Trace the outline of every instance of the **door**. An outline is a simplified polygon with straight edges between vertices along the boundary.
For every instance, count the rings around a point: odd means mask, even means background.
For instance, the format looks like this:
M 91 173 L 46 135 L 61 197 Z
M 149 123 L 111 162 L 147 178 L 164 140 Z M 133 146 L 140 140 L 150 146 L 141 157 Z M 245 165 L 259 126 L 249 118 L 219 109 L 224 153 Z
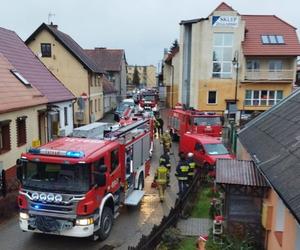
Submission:
M 120 188 L 121 176 L 121 170 L 119 154 L 120 154 L 119 149 L 118 147 L 110 151 L 110 166 L 109 170 L 110 178 L 110 192 L 115 193 Z
M 204 148 L 202 144 L 200 142 L 196 141 L 195 143 L 194 150 L 195 154 L 194 152 L 195 157 L 194 157 L 197 164 L 198 165 L 202 166 L 204 163 L 205 157 L 205 153 Z
M 47 136 L 46 129 L 46 121 L 45 121 L 46 119 L 45 112 L 42 112 L 42 111 L 38 113 L 38 122 L 39 132 L 39 136 L 40 144 L 42 145 L 46 143 L 47 142 L 46 140 Z
M 127 185 L 126 189 L 127 191 L 125 192 L 129 193 L 133 191 L 134 189 L 135 182 L 134 179 L 133 159 L 133 146 L 131 145 L 126 148 L 125 162 L 126 170 L 126 181 Z

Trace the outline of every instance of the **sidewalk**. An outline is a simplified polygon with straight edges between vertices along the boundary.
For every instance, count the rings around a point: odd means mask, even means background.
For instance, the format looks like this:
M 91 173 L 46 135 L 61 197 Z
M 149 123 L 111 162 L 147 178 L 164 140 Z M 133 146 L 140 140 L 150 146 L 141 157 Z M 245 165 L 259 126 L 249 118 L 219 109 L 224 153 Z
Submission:
M 209 231 L 209 230 L 212 226 L 212 222 L 210 219 L 204 218 L 188 218 L 190 219 L 183 220 L 179 220 L 177 224 L 177 227 L 180 231 L 182 235 L 187 236 L 191 236 L 208 235 Z

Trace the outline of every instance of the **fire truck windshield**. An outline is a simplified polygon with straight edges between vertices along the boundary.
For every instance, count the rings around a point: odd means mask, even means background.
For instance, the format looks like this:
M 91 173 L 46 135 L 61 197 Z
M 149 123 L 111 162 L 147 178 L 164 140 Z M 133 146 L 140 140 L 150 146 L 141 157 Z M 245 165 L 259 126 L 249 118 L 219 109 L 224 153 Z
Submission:
M 33 162 L 29 161 L 24 163 L 23 172 L 23 184 L 24 188 L 30 188 L 39 190 L 56 191 L 68 192 L 70 193 L 85 192 L 89 190 L 89 167 L 85 165 L 51 164 L 53 163 Z
M 228 150 L 226 149 L 224 145 L 220 143 L 221 144 L 204 144 L 204 148 L 207 153 L 207 154 L 212 155 L 224 155 L 229 154 Z
M 143 99 L 146 101 L 155 101 L 155 96 L 153 95 L 146 95 L 142 97 L 144 98 Z
M 198 116 L 200 117 L 193 117 L 192 120 L 192 124 L 198 126 L 206 126 L 221 125 L 221 121 L 220 117 L 216 116 L 212 117 L 202 117 Z

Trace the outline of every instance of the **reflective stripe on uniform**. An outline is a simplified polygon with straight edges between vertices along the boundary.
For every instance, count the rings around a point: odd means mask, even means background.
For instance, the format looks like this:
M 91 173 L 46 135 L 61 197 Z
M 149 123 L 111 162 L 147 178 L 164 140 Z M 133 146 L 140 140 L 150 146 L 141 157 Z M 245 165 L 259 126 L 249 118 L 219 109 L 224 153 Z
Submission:
M 195 162 L 190 162 L 192 163 L 189 163 L 190 168 L 195 169 L 196 165 Z
M 189 166 L 188 165 L 186 166 L 180 166 L 181 173 L 182 172 L 188 172 L 189 170 Z
M 180 176 L 179 175 L 178 180 L 188 180 L 188 177 L 184 177 Z

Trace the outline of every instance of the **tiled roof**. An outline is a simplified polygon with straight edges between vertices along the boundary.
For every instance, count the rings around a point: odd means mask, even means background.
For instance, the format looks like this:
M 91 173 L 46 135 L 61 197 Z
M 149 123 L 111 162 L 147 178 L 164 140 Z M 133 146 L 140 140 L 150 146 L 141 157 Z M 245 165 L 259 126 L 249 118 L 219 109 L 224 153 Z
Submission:
M 253 161 L 236 160 L 228 159 L 218 159 L 216 166 L 216 182 L 218 183 L 234 185 L 256 186 L 261 187 L 267 187 L 268 185 L 265 179 L 253 164 Z
M 27 87 L 19 80 L 14 76 L 10 70 L 13 70 L 14 68 L 4 56 L 0 52 L 0 97 L 1 95 L 0 102 L 0 113 L 2 113 L 34 106 L 42 104 L 46 104 L 48 102 L 47 98 L 42 95 L 34 86 Z
M 235 11 L 233 8 L 224 2 L 220 3 L 219 6 L 213 11 Z
M 124 50 L 120 49 L 112 49 L 100 48 L 97 48 L 93 49 L 86 49 L 85 51 L 89 57 L 90 56 L 93 59 L 100 68 L 105 70 L 106 71 L 121 71 L 122 60 L 125 54 Z
M 166 56 L 165 62 L 170 62 L 175 55 L 179 52 L 179 47 L 177 47 L 170 53 L 168 53 L 167 58 Z
M 300 88 L 283 100 L 278 104 L 260 115 L 253 120 L 246 124 L 244 129 L 240 131 L 239 136 L 241 142 L 245 148 L 252 157 L 256 165 L 267 179 L 272 186 L 298 221 L 300 223 L 300 134 L 299 126 L 300 122 Z
M 245 39 L 242 45 L 244 55 L 248 56 L 253 55 L 263 55 L 267 56 L 276 55 L 276 56 L 283 55 L 291 55 L 293 56 L 300 55 L 300 46 L 295 28 L 289 24 L 277 17 L 273 15 L 242 15 L 242 20 L 246 21 L 246 28 Z M 261 35 L 282 35 L 284 39 L 285 44 L 263 44 L 261 40 Z
M 38 27 L 38 29 L 24 42 L 27 44 L 31 42 L 41 31 L 45 29 L 49 31 L 70 53 L 81 63 L 86 67 L 93 72 L 98 73 L 104 73 L 103 69 L 98 67 L 94 61 L 87 55 L 81 46 L 77 43 L 68 35 L 58 30 L 57 26 L 55 25 L 48 25 L 44 23 Z
M 0 28 L 0 52 L 5 56 L 12 66 L 26 78 L 29 82 L 32 85 L 36 88 L 47 98 L 50 103 L 56 102 L 60 102 L 74 99 L 73 94 L 60 82 L 32 52 L 24 43 L 18 36 L 15 32 L 2 28 Z
M 117 91 L 111 82 L 105 77 L 104 76 L 103 83 L 103 91 L 104 95 L 107 94 L 116 93 Z

